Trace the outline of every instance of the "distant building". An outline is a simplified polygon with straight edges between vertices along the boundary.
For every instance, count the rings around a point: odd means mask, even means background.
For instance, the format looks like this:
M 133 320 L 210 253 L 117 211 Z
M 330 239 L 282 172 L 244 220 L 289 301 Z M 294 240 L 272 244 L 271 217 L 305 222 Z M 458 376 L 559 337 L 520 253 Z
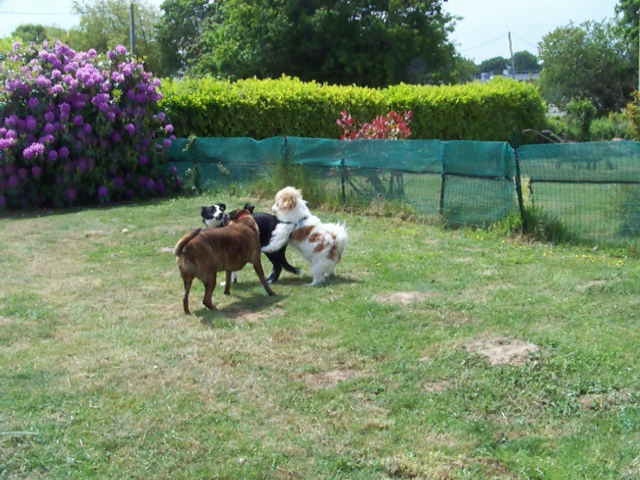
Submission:
M 502 74 L 498 75 L 491 72 L 481 72 L 478 78 L 482 82 L 486 82 L 496 77 L 501 76 L 508 78 L 512 78 L 518 81 L 525 82 L 530 82 L 538 80 L 540 76 L 540 72 L 527 72 L 512 74 L 506 70 Z

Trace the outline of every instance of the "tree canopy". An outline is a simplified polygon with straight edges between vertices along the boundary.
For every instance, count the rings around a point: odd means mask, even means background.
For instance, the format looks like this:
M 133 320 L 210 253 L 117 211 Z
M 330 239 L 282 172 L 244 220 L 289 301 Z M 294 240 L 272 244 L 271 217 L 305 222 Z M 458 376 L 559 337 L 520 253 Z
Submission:
M 198 72 L 240 78 L 249 76 L 272 77 L 288 74 L 307 80 L 329 81 L 334 83 L 378 86 L 401 82 L 418 83 L 435 83 L 452 80 L 455 50 L 447 36 L 453 28 L 453 18 L 442 10 L 442 0 L 393 1 L 383 0 L 222 0 L 203 8 L 208 3 L 191 0 L 166 0 L 162 6 L 164 12 L 178 11 L 189 4 L 201 4 L 201 13 L 186 21 L 174 20 L 163 22 L 162 29 L 164 38 L 178 46 L 175 51 L 189 52 L 189 48 L 180 48 L 181 39 L 188 39 L 201 32 L 201 42 L 196 48 L 199 57 L 192 60 L 193 69 Z M 184 60 L 175 63 L 184 65 Z
M 104 53 L 118 44 L 129 45 L 129 30 L 130 26 L 129 11 L 131 2 L 127 0 L 76 0 L 73 4 L 74 11 L 80 15 L 80 24 L 71 46 L 77 49 L 86 50 L 91 48 Z M 157 41 L 155 26 L 158 22 L 160 17 L 160 11 L 148 2 L 139 0 L 134 2 L 136 26 L 136 55 L 144 59 L 147 68 L 157 74 L 161 74 L 160 53 L 161 48 Z
M 478 68 L 480 72 L 485 73 L 490 73 L 498 75 L 502 74 L 507 68 L 508 60 L 502 56 L 498 56 L 483 61 L 479 64 Z
M 540 79 L 543 94 L 547 100 L 564 108 L 571 99 L 590 99 L 601 113 L 620 109 L 628 102 L 630 93 L 634 88 L 635 68 L 630 54 L 625 44 L 616 33 L 614 26 L 607 22 L 587 22 L 577 26 L 572 24 L 558 28 L 543 37 L 540 47 L 540 57 L 544 66 Z

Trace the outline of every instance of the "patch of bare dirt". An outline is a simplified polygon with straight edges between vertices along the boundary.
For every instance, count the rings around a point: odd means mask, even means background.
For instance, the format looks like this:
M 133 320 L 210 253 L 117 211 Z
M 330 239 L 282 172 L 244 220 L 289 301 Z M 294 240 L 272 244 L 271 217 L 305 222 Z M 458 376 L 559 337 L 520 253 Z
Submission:
M 285 313 L 284 309 L 280 307 L 273 308 L 266 310 L 261 310 L 257 311 L 243 306 L 235 306 L 237 305 L 230 306 L 220 311 L 224 316 L 229 319 L 237 322 L 251 324 L 257 323 L 263 320 L 274 316 L 281 315 Z
M 330 371 L 313 374 L 304 375 L 303 380 L 307 386 L 315 390 L 330 388 L 337 386 L 340 383 L 347 380 L 358 377 L 361 373 L 357 370 L 351 369 L 338 369 Z
M 630 401 L 632 396 L 631 392 L 626 390 L 619 391 L 614 391 L 603 393 L 586 394 L 579 397 L 578 402 L 583 410 L 604 410 Z
M 440 393 L 447 390 L 451 387 L 451 382 L 446 380 L 440 381 L 428 382 L 423 385 L 423 390 L 429 393 Z
M 408 292 L 396 292 L 388 294 L 379 294 L 374 297 L 375 301 L 384 304 L 402 305 L 403 306 L 413 305 L 438 296 L 437 292 L 426 292 L 410 291 Z
M 490 365 L 522 365 L 527 362 L 530 354 L 537 352 L 539 348 L 537 345 L 520 340 L 501 337 L 494 337 L 492 338 L 482 339 L 473 341 L 464 345 L 464 349 L 469 352 L 483 356 L 488 360 Z
M 89 230 L 84 233 L 84 236 L 87 238 L 104 236 L 109 234 L 110 233 L 100 230 Z
M 585 283 L 581 285 L 576 286 L 576 291 L 580 293 L 585 293 L 596 290 L 601 290 L 609 284 L 609 282 L 605 280 L 594 280 Z

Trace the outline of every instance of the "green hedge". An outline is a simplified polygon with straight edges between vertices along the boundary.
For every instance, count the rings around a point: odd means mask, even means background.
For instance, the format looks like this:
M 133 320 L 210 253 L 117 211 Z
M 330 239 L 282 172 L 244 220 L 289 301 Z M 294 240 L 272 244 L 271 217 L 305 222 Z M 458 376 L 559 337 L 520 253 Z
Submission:
M 500 78 L 489 82 L 450 86 L 420 86 L 403 84 L 382 89 L 376 89 L 353 86 L 335 86 L 283 77 L 269 80 L 248 79 L 232 82 L 208 78 L 173 80 L 163 81 L 162 89 L 164 96 L 162 106 L 170 116 L 178 136 L 225 137 L 247 136 L 259 139 L 281 135 L 328 138 L 338 138 L 340 131 L 335 122 L 341 110 L 347 110 L 360 121 L 369 121 L 376 115 L 393 110 L 413 110 L 412 138 L 495 140 L 508 140 L 514 132 L 527 128 L 542 128 L 544 124 L 544 104 L 536 88 L 531 85 Z

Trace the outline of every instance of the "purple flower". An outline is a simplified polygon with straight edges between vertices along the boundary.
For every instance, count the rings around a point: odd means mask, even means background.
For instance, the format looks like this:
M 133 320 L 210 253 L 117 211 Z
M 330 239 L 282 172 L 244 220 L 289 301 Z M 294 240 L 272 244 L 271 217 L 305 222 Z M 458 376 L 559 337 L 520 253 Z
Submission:
M 38 98 L 34 97 L 30 97 L 27 103 L 30 109 L 34 110 L 35 109 L 39 106 L 40 102 L 39 102 Z
M 38 156 L 44 154 L 45 148 L 44 144 L 38 143 L 33 143 L 23 150 L 22 154 L 23 158 L 28 160 Z
M 43 129 L 43 131 L 47 134 L 53 134 L 57 129 L 56 125 L 55 125 L 51 123 L 46 123 Z
M 42 172 L 42 168 L 36 165 L 31 168 L 31 172 L 33 177 L 35 178 L 39 178 L 41 176 Z
M 44 115 L 45 120 L 50 123 L 54 121 L 55 121 L 55 113 L 51 111 L 47 111 Z
M 120 176 L 118 176 L 113 179 L 113 186 L 118 189 L 122 189 L 123 188 L 125 183 L 124 179 Z
M 41 75 L 37 77 L 36 81 L 36 85 L 42 88 L 47 88 L 51 86 L 51 82 L 49 79 L 42 75 Z
M 6 127 L 11 128 L 15 127 L 17 125 L 18 117 L 14 114 L 12 114 L 4 119 L 4 123 Z
M 10 175 L 7 181 L 7 187 L 11 189 L 17 187 L 19 182 L 18 177 L 15 175 Z
M 69 147 L 63 146 L 58 150 L 58 154 L 60 158 L 65 159 L 69 157 L 70 152 L 68 148 Z
M 25 120 L 25 125 L 27 130 L 30 131 L 34 131 L 37 127 L 37 121 L 35 117 L 31 116 L 27 116 Z
M 149 163 L 149 158 L 147 155 L 143 154 L 139 157 L 138 161 L 139 165 L 143 166 Z
M 54 162 L 58 159 L 59 153 L 55 150 L 50 150 L 48 153 L 47 157 L 49 161 L 50 162 Z M 67 147 L 62 147 L 65 148 Z
M 164 148 L 169 149 L 171 147 L 172 143 L 173 142 L 169 139 L 164 139 L 162 143 Z
M 172 124 L 168 124 L 164 126 L 164 130 L 166 134 L 172 134 L 174 130 L 174 128 Z
M 75 117 L 74 115 L 73 121 L 74 125 L 78 126 L 82 126 L 84 123 L 84 119 L 82 115 L 76 115 Z
M 107 187 L 103 185 L 99 187 L 97 191 L 98 197 L 101 199 L 105 199 L 108 197 L 109 193 L 109 191 Z
M 83 129 L 84 133 L 89 134 L 93 131 L 91 124 L 85 124 L 83 127 Z
M 146 181 L 145 186 L 148 190 L 154 190 L 156 186 L 156 184 L 154 180 L 150 178 Z
M 64 92 L 64 89 L 62 85 L 59 84 L 53 85 L 50 90 L 50 94 L 53 95 L 58 95 Z
M 65 194 L 66 199 L 71 202 L 75 201 L 77 197 L 77 192 L 75 188 L 71 187 L 66 189 Z
M 0 195 L 0 208 L 2 208 L 6 207 L 6 199 L 4 195 Z
M 121 55 L 126 55 L 127 53 L 127 48 L 122 45 L 117 45 L 115 48 L 115 50 L 116 54 Z
M 8 149 L 14 145 L 15 145 L 16 141 L 14 138 L 3 138 L 5 139 L 0 139 L 0 150 L 3 150 Z
M 132 136 L 134 135 L 136 131 L 136 126 L 131 123 L 129 123 L 124 127 L 128 134 Z

